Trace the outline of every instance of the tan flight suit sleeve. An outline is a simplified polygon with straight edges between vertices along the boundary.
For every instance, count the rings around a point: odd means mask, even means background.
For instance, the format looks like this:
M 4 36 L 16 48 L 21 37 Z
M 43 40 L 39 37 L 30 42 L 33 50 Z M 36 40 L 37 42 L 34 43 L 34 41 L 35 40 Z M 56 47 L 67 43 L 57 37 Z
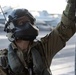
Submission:
M 60 51 L 63 47 L 65 47 L 67 41 L 74 35 L 75 31 L 75 20 L 74 22 L 75 16 L 75 8 L 74 10 L 75 5 L 74 4 L 70 4 L 68 3 L 65 10 L 63 12 L 62 16 L 61 21 L 53 31 L 48 35 L 47 35 L 43 38 L 41 40 L 43 47 L 43 48 L 45 55 L 47 62 L 48 60 L 48 64 L 50 67 L 50 64 L 52 60 L 52 59 L 56 53 Z

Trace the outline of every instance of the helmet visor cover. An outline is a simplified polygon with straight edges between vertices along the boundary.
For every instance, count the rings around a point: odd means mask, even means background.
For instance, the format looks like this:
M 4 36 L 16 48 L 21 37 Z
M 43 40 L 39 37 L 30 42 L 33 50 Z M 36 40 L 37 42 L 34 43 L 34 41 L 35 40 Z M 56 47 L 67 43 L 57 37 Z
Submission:
M 30 40 L 31 41 L 35 39 L 36 37 L 37 35 L 38 37 L 38 28 L 37 30 L 36 26 L 33 25 L 29 22 L 27 22 L 24 24 L 16 26 L 13 37 L 15 37 L 15 39 Z

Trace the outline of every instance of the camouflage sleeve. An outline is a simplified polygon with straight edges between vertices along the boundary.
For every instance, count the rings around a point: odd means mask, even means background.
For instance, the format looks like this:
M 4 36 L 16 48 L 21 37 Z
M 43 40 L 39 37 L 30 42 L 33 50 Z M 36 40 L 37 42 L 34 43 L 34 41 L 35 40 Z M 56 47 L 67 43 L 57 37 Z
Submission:
M 0 75 L 7 75 L 3 70 L 1 66 L 0 69 Z
M 5 71 L 7 67 L 7 49 L 2 49 L 4 50 L 0 50 L 0 75 L 7 75 L 7 73 Z

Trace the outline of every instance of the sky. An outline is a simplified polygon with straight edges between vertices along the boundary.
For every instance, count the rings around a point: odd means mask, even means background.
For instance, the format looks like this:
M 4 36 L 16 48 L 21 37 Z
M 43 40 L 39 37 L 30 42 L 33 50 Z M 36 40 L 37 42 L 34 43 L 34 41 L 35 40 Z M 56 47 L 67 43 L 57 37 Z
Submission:
M 34 11 L 41 10 L 46 10 L 50 13 L 63 13 L 61 12 L 65 9 L 66 3 L 66 1 L 64 0 L 0 0 L 0 4 L 2 7 L 5 6 L 11 6 L 17 8 L 25 8 L 29 10 L 36 10 Z

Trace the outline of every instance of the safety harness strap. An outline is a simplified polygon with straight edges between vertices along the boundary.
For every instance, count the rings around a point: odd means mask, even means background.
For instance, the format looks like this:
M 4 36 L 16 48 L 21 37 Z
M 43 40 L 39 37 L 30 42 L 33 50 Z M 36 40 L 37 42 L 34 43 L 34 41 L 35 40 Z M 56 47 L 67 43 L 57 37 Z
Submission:
M 39 52 L 37 52 L 39 51 L 34 48 L 32 48 L 31 53 L 32 53 L 33 63 L 33 67 L 34 73 L 36 73 L 38 75 L 51 75 L 47 69 L 46 68 L 43 61 L 42 62 L 42 58 Z

